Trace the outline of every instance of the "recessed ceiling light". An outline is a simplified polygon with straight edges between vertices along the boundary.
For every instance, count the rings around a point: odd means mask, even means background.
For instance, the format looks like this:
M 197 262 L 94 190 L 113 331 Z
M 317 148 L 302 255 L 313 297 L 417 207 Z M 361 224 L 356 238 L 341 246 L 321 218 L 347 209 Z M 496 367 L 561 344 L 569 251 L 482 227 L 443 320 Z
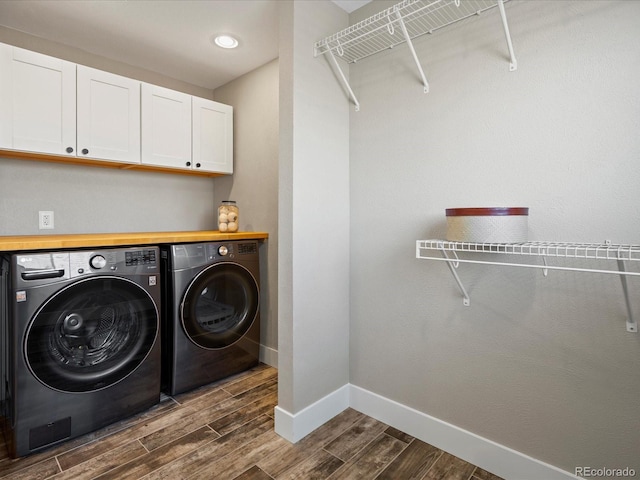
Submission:
M 238 47 L 238 40 L 231 36 L 226 34 L 224 35 L 220 35 L 216 36 L 214 40 L 215 44 L 220 47 L 229 49 Z

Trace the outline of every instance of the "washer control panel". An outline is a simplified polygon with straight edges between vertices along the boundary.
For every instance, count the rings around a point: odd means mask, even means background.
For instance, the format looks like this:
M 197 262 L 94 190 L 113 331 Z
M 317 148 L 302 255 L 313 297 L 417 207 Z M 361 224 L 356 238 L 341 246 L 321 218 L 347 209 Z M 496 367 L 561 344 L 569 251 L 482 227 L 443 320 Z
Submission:
M 156 250 L 152 249 L 146 250 L 129 251 L 125 252 L 125 261 L 127 266 L 142 265 L 156 265 Z
M 12 254 L 12 275 L 17 288 L 49 284 L 80 277 L 86 275 L 107 274 L 130 275 L 135 274 L 148 275 L 155 278 L 160 272 L 159 251 L 158 247 L 131 247 L 95 250 L 64 251 L 45 253 L 40 252 Z
M 106 268 L 109 263 L 113 265 L 116 261 L 116 256 L 112 253 L 101 252 L 100 253 L 89 251 L 70 252 L 70 272 L 72 277 L 103 270 L 110 270 Z
M 76 277 L 82 275 L 92 273 L 112 273 L 129 274 L 138 272 L 143 273 L 152 273 L 159 268 L 157 249 L 149 248 L 133 248 L 129 249 L 104 250 L 94 251 L 78 251 L 70 253 L 70 272 L 72 277 Z
M 100 269 L 105 267 L 107 262 L 104 256 L 100 255 L 94 255 L 90 260 L 90 264 L 92 268 L 96 269 Z

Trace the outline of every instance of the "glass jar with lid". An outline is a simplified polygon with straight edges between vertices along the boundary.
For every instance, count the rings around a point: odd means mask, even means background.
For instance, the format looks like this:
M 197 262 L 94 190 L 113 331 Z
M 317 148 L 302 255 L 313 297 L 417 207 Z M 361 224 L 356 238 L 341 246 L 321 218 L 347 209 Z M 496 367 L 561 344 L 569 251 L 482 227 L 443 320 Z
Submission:
M 221 232 L 228 232 L 232 233 L 238 231 L 239 219 L 239 210 L 235 201 L 229 200 L 223 200 L 218 208 L 218 230 Z

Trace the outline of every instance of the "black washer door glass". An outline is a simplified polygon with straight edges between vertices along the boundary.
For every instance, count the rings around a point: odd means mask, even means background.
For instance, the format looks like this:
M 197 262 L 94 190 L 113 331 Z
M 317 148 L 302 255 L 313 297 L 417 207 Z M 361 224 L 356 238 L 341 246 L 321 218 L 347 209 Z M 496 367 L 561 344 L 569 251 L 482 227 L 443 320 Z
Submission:
M 187 289 L 182 306 L 182 322 L 185 333 L 195 344 L 202 348 L 213 349 L 223 348 L 236 342 L 249 330 L 257 314 L 259 303 L 259 297 L 258 286 L 254 278 L 247 269 L 239 265 L 231 263 L 219 263 L 209 267 L 199 274 Z
M 141 287 L 130 281 L 114 277 L 94 277 L 71 285 L 50 298 L 35 315 L 28 329 L 25 344 L 27 363 L 34 374 L 42 383 L 57 390 L 68 392 L 88 392 L 102 389 L 114 384 L 126 377 L 142 363 L 153 346 L 158 332 L 158 315 L 153 300 Z

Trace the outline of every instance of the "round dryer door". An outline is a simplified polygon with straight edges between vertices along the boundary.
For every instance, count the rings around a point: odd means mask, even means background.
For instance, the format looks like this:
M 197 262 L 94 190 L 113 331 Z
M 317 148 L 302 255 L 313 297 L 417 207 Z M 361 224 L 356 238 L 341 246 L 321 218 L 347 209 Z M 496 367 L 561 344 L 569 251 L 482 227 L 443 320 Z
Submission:
M 66 392 L 88 392 L 102 389 L 114 384 L 126 377 L 142 363 L 152 348 L 158 333 L 159 319 L 154 301 L 145 290 L 131 281 L 116 277 L 94 277 L 73 284 L 56 293 L 35 314 L 26 333 L 25 344 L 25 355 L 28 366 L 36 377 L 44 384 L 54 389 Z
M 184 330 L 189 339 L 200 347 L 208 349 L 218 349 L 226 347 L 236 342 L 248 331 L 256 317 L 259 306 L 259 291 L 257 281 L 247 269 L 235 263 L 218 263 L 209 267 L 196 276 L 185 292 L 181 308 L 181 317 Z

